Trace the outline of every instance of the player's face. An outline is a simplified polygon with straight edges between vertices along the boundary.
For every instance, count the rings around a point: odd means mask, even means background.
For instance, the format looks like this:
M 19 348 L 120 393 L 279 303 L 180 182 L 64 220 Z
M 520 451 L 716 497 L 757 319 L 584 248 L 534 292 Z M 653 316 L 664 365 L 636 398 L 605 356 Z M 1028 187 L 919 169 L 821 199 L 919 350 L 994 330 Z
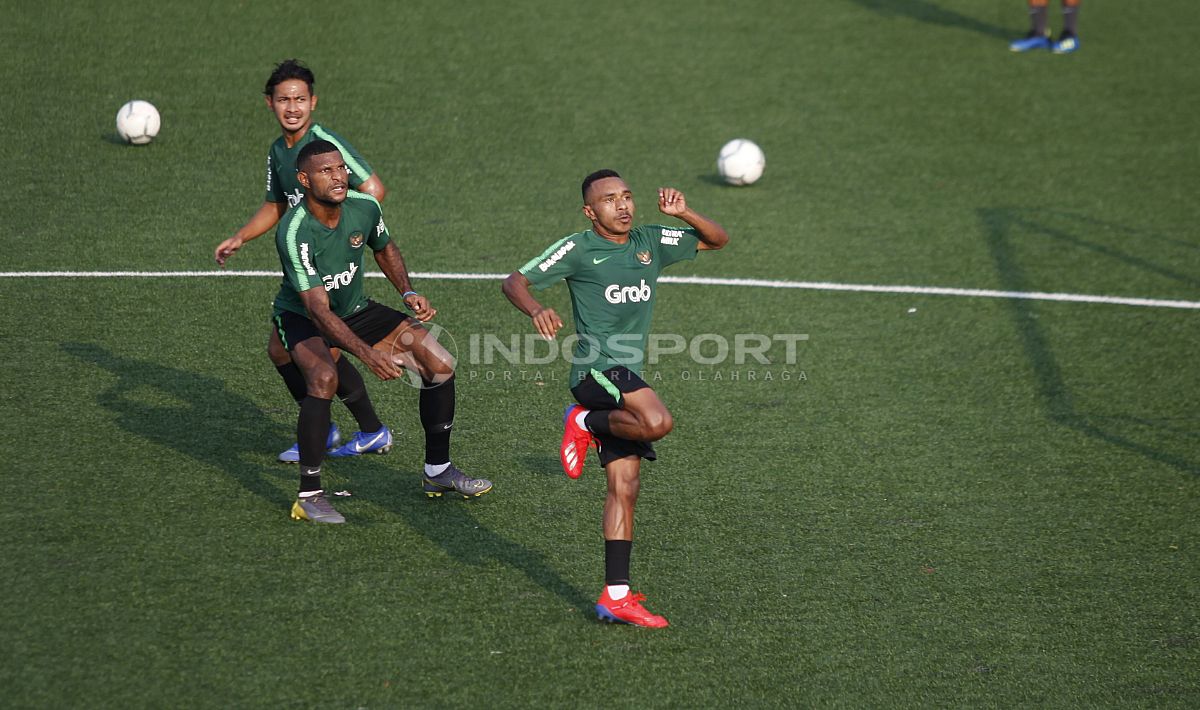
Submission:
M 305 188 L 307 194 L 320 202 L 332 205 L 338 205 L 346 199 L 349 187 L 348 178 L 348 170 L 341 153 L 337 151 L 313 156 L 308 161 L 307 169 L 298 173 L 298 179 Z
M 585 215 L 592 221 L 598 233 L 604 236 L 620 236 L 628 234 L 632 227 L 635 208 L 633 196 L 625 182 L 620 178 L 611 177 L 598 180 L 590 185 L 583 210 Z
M 272 96 L 267 98 L 267 102 L 285 133 L 295 133 L 305 131 L 311 122 L 311 113 L 316 107 L 317 97 L 310 94 L 308 86 L 303 80 L 291 79 L 279 83 L 274 89 Z

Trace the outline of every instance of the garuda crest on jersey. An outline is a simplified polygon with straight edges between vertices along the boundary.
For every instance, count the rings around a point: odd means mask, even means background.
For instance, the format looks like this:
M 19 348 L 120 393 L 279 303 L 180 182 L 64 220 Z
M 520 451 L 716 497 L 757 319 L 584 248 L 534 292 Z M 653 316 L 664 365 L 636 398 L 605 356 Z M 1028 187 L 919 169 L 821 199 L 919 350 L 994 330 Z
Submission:
M 635 254 L 638 261 L 643 265 L 649 265 L 652 260 L 651 251 L 640 251 Z

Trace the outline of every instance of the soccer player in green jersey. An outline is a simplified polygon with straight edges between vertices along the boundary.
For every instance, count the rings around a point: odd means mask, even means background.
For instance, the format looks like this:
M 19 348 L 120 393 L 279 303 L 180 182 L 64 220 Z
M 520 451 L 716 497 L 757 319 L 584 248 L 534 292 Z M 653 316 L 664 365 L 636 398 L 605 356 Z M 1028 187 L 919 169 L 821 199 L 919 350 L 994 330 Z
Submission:
M 629 572 L 641 459 L 653 460 L 657 457 L 651 445 L 673 430 L 672 414 L 640 375 L 660 271 L 673 263 L 694 258 L 698 251 L 723 248 L 730 237 L 720 225 L 690 208 L 681 191 L 667 187 L 658 190 L 659 212 L 686 222 L 689 228 L 633 224 L 635 206 L 633 196 L 623 179 L 613 170 L 599 170 L 582 182 L 583 213 L 592 223 L 591 229 L 562 238 L 504 280 L 503 292 L 516 307 L 531 318 L 536 332 L 551 340 L 564 323 L 555 311 L 539 303 L 531 293 L 565 279 L 569 289 L 578 341 L 572 356 L 571 392 L 579 404 L 566 407 L 560 460 L 569 478 L 580 476 L 589 446 L 595 444 L 607 477 L 608 492 L 604 508 L 605 568 L 606 585 L 595 607 L 603 620 L 657 628 L 669 625 L 666 619 L 643 608 L 644 595 L 630 591 Z
M 331 142 L 316 139 L 304 147 L 297 158 L 298 178 L 305 191 L 305 200 L 286 213 L 276 232 L 276 245 L 285 274 L 274 303 L 273 326 L 304 377 L 307 395 L 301 404 L 297 427 L 301 487 L 290 516 L 319 523 L 344 523 L 344 519 L 323 496 L 320 476 L 330 418 L 330 402 L 338 386 L 339 373 L 332 350 L 336 347 L 354 355 L 382 380 L 400 378 L 406 368 L 420 377 L 419 414 L 425 433 L 425 473 L 422 487 L 431 498 L 450 492 L 469 498 L 487 493 L 493 486 L 488 480 L 469 478 L 450 462 L 450 442 L 455 403 L 453 359 L 422 324 L 437 314 L 426 298 L 413 290 L 402 255 L 390 237 L 377 199 L 350 189 L 348 168 L 340 149 Z M 365 248 L 371 249 L 377 264 L 417 318 L 365 298 L 362 269 Z
M 217 246 L 213 256 L 221 266 L 247 242 L 271 230 L 289 208 L 298 205 L 305 196 L 297 176 L 296 159 L 303 147 L 314 140 L 323 139 L 336 144 L 348 163 L 350 187 L 382 201 L 387 193 L 383 183 L 357 151 L 344 139 L 314 122 L 312 115 L 318 99 L 313 90 L 315 75 L 298 60 L 288 59 L 276 66 L 267 81 L 264 91 L 266 102 L 280 125 L 283 134 L 271 145 L 267 160 L 267 185 L 265 201 L 245 225 Z M 354 417 L 360 429 L 351 439 L 339 448 L 334 448 L 340 441 L 340 431 L 331 423 L 326 442 L 333 456 L 351 456 L 369 452 L 386 453 L 392 447 L 392 433 L 379 419 L 367 392 L 361 374 L 347 359 L 337 356 L 339 396 Z M 298 405 L 307 395 L 304 378 L 273 329 L 268 339 L 268 355 Z M 295 464 L 299 459 L 298 442 L 278 455 L 279 461 Z

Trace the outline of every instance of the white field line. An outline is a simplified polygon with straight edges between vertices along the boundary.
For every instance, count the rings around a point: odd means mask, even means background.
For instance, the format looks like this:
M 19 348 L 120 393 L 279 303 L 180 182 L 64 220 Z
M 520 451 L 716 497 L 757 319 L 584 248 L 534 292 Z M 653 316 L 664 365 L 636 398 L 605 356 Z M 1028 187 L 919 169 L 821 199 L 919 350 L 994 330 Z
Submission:
M 924 286 L 861 284 L 736 278 L 719 278 L 692 276 L 663 276 L 658 281 L 668 283 L 764 288 L 943 296 L 1108 304 L 1140 307 L 1200 310 L 1200 301 L 1172 300 L 1100 295 L 1044 292 L 1028 292 Z M 211 270 L 207 271 L 46 271 L 0 272 L 0 278 L 181 278 L 282 277 L 280 272 L 256 270 Z M 501 280 L 508 274 L 439 272 L 414 272 L 410 275 L 416 279 L 445 280 Z M 383 278 L 382 272 L 366 272 L 367 277 Z

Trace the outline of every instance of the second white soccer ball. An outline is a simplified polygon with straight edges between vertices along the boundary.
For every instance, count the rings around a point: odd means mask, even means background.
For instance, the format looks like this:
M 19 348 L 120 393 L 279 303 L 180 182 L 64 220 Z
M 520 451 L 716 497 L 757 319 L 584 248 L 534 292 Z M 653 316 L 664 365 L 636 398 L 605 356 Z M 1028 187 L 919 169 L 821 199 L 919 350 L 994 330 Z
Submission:
M 750 185 L 757 181 L 762 175 L 765 168 L 765 155 L 759 146 L 747 139 L 734 139 L 725 144 L 721 149 L 717 158 L 717 170 L 723 180 L 732 185 Z
M 140 145 L 149 143 L 158 134 L 160 127 L 160 116 L 156 108 L 149 102 L 142 100 L 131 100 L 123 105 L 118 112 L 116 119 L 116 128 L 121 138 L 131 144 Z

